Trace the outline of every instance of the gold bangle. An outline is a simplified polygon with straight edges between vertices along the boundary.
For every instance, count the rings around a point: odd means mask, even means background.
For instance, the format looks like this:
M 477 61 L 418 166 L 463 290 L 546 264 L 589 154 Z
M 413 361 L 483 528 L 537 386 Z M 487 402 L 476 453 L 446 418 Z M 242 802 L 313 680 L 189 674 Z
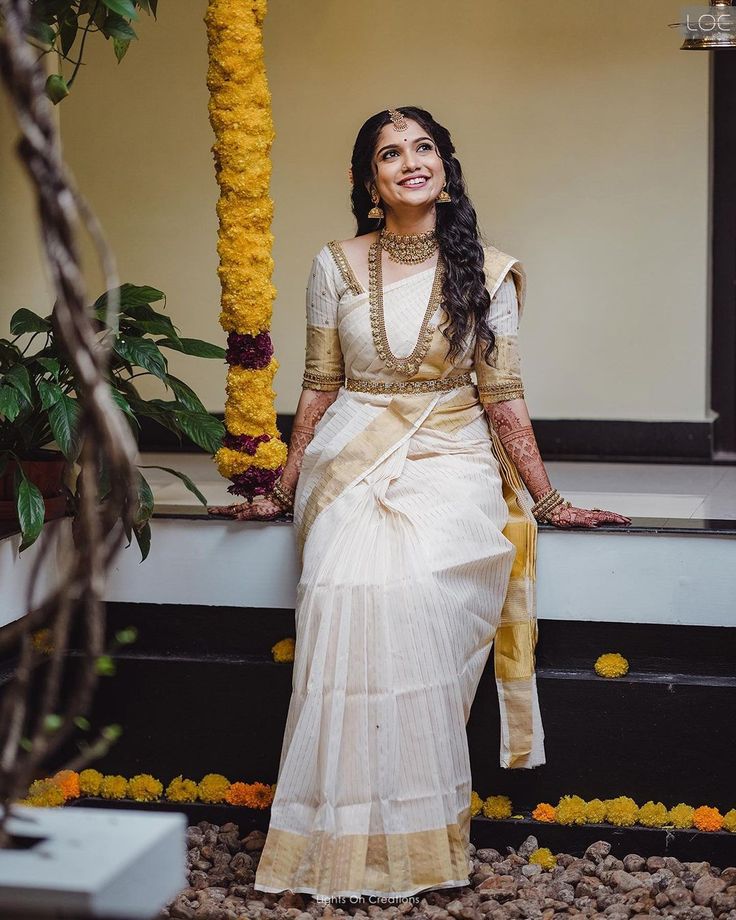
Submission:
M 531 509 L 534 517 L 541 522 L 548 520 L 552 511 L 560 505 L 570 507 L 570 503 L 563 498 L 557 489 L 551 489 L 540 497 Z
M 278 480 L 274 485 L 271 491 L 271 497 L 274 502 L 282 507 L 282 509 L 288 511 L 293 507 L 295 494 L 294 492 L 283 487 Z

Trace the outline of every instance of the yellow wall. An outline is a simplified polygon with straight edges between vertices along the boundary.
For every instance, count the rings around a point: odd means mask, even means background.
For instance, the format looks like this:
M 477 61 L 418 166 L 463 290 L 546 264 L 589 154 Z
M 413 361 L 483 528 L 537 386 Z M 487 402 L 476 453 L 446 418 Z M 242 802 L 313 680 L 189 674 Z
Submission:
M 354 136 L 363 120 L 378 109 L 407 103 L 424 106 L 451 129 L 486 238 L 523 261 L 530 279 L 522 334 L 522 352 L 529 405 L 535 418 L 707 419 L 708 54 L 680 52 L 678 31 L 666 26 L 680 17 L 679 0 L 620 0 L 615 4 L 577 0 L 558 3 L 506 0 L 427 0 L 418 7 L 403 0 L 311 0 L 270 0 L 265 39 L 277 137 L 272 152 L 277 299 L 272 332 L 281 367 L 276 379 L 278 411 L 293 412 L 299 393 L 304 347 L 304 294 L 311 257 L 328 240 L 354 234 L 346 172 Z M 205 0 L 162 1 L 158 22 L 142 20 L 139 41 L 119 67 L 109 46 L 92 38 L 87 70 L 61 109 L 65 153 L 115 246 L 122 279 L 161 287 L 182 334 L 225 342 L 217 322 L 219 287 L 216 272 L 216 196 L 207 110 Z M 10 220 L 0 226 L 0 250 L 4 254 L 2 310 L 39 303 L 38 285 Z M 212 411 L 223 406 L 225 369 L 218 363 L 172 356 L 172 370 L 192 383 Z M 16 178 L 3 183 L 3 210 L 28 223 Z

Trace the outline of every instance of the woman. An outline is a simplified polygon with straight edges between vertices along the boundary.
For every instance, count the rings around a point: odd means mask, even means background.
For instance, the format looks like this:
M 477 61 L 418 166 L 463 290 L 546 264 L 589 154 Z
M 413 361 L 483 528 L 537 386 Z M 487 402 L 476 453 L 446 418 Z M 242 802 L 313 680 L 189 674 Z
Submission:
M 291 506 L 303 565 L 297 593 L 293 687 L 269 829 L 255 879 L 257 891 L 302 891 L 323 899 L 367 895 L 397 898 L 468 883 L 471 779 L 466 729 L 471 705 L 492 644 L 501 713 L 501 764 L 508 768 L 531 768 L 546 761 L 534 672 L 536 518 L 564 527 L 630 522 L 614 512 L 573 508 L 551 486 L 536 444 L 523 394 L 516 340 L 526 278 L 519 260 L 480 242 L 476 219 L 449 133 L 424 109 L 404 107 L 374 114 L 359 130 L 352 155 L 352 208 L 359 226 L 356 238 L 324 246 L 314 259 L 308 286 L 306 367 L 285 469 L 273 493 L 252 502 L 211 510 L 243 520 L 269 519 Z

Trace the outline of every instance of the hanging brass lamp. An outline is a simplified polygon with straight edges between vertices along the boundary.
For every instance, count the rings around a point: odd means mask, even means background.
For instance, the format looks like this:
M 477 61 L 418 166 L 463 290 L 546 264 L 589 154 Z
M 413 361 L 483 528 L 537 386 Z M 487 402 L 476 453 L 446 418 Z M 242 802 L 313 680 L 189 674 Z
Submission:
M 686 8 L 686 22 L 680 23 L 685 37 L 680 50 L 715 50 L 736 48 L 736 13 L 731 0 L 710 0 L 710 9 L 703 6 Z

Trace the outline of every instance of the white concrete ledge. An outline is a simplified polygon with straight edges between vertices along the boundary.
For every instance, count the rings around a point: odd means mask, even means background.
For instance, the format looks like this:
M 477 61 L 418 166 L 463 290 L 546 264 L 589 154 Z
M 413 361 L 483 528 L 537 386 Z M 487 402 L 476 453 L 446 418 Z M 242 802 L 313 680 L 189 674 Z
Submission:
M 7 828 L 12 834 L 43 838 L 31 849 L 0 849 L 0 916 L 7 918 L 24 916 L 125 918 L 129 920 L 150 920 L 186 886 L 186 818 L 184 814 L 87 808 L 47 809 L 19 807 L 18 812 L 25 819 L 10 817 Z
M 542 619 L 736 626 L 736 537 L 711 533 L 599 532 L 545 530 L 540 531 L 538 559 L 538 617 Z M 142 564 L 136 543 L 121 551 L 109 575 L 106 600 L 119 602 L 294 609 L 299 571 L 294 529 L 289 523 L 234 522 L 224 519 L 158 518 L 153 519 L 150 557 Z M 5 548 L 0 558 L 0 582 L 4 586 L 0 603 L 0 626 L 24 614 L 26 585 L 32 557 L 28 551 L 19 559 Z M 53 522 L 63 533 L 69 521 Z M 48 590 L 51 580 L 47 572 L 42 587 Z

